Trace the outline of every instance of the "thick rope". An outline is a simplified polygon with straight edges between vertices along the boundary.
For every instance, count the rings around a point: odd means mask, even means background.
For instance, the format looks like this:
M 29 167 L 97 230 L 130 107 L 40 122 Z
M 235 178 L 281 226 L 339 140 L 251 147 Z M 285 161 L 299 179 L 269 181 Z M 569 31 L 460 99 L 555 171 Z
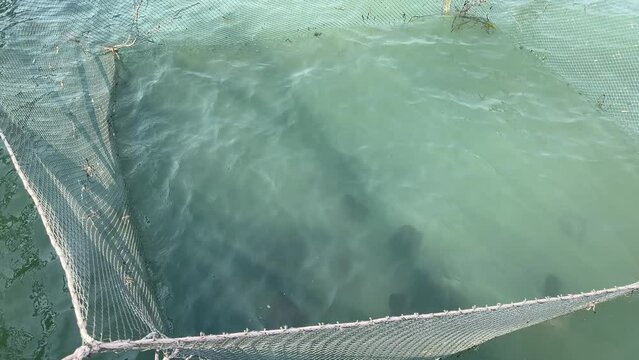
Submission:
M 453 317 L 476 313 L 501 311 L 512 308 L 579 300 L 590 297 L 609 296 L 604 298 L 597 298 L 569 312 L 570 313 L 582 309 L 593 310 L 596 304 L 609 301 L 613 299 L 639 291 L 639 282 L 625 286 L 605 289 L 578 294 L 543 298 L 543 299 L 526 300 L 514 303 L 482 307 L 475 307 L 468 309 L 427 314 L 419 314 L 403 316 L 389 317 L 349 323 L 323 324 L 298 328 L 285 328 L 277 330 L 253 331 L 247 331 L 239 333 L 216 335 L 206 335 L 176 338 L 160 337 L 162 338 L 149 337 L 138 340 L 121 340 L 109 342 L 96 342 L 79 347 L 73 354 L 68 356 L 63 360 L 82 360 L 92 354 L 103 352 L 116 352 L 136 350 L 141 351 L 164 351 L 174 349 L 197 349 L 198 345 L 205 343 L 215 343 L 221 340 L 300 333 L 309 333 L 314 331 L 332 329 L 345 329 L 372 326 L 384 323 L 412 320 L 425 320 L 435 318 Z

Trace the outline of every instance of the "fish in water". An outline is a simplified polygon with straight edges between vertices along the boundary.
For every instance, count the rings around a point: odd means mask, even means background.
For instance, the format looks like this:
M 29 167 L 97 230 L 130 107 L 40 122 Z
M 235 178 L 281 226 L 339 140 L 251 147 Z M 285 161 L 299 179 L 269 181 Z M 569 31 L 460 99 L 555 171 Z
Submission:
M 284 326 L 295 327 L 306 325 L 307 317 L 293 300 L 285 292 L 279 291 L 274 297 L 270 303 L 266 319 L 266 325 L 271 328 L 275 328 Z
M 553 274 L 550 274 L 546 276 L 544 283 L 544 293 L 543 291 L 544 296 L 556 296 L 561 294 L 561 281 L 557 276 Z
M 396 230 L 391 236 L 389 242 L 390 251 L 399 257 L 404 258 L 410 258 L 415 256 L 421 245 L 423 238 L 423 234 L 412 226 L 410 225 L 403 225 Z
M 351 220 L 359 222 L 366 220 L 369 214 L 369 210 L 358 198 L 351 194 L 347 194 L 342 197 L 342 205 L 346 213 Z
M 560 230 L 568 237 L 577 240 L 583 240 L 586 235 L 586 221 L 582 218 L 578 216 L 574 215 L 567 215 L 560 219 L 559 224 Z
M 396 316 L 408 313 L 408 300 L 406 295 L 402 293 L 393 293 L 389 295 L 388 302 L 390 315 Z

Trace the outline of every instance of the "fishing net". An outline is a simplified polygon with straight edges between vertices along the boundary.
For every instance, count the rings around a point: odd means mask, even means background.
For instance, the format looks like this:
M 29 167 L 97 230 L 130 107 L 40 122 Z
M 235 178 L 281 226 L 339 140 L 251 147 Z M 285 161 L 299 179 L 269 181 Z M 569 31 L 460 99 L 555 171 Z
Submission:
M 530 51 L 559 76 L 632 135 L 639 129 L 639 6 L 621 1 L 573 1 L 403 0 L 245 1 L 92 1 L 58 2 L 32 0 L 0 0 L 0 133 L 28 193 L 32 197 L 63 267 L 83 344 L 71 357 L 78 359 L 100 351 L 157 350 L 172 358 L 196 357 L 219 359 L 270 358 L 437 358 L 472 348 L 489 339 L 633 292 L 639 284 L 589 293 L 436 314 L 403 316 L 345 324 L 321 325 L 304 328 L 180 338 L 167 337 L 164 317 L 153 289 L 131 217 L 131 209 L 113 141 L 112 126 L 118 75 L 129 53 L 170 46 L 217 46 L 250 43 L 258 38 L 284 41 L 293 37 L 312 37 L 321 29 L 379 25 L 408 24 L 434 16 L 449 18 L 452 31 L 471 26 L 489 33 L 496 30 L 507 32 L 523 51 Z

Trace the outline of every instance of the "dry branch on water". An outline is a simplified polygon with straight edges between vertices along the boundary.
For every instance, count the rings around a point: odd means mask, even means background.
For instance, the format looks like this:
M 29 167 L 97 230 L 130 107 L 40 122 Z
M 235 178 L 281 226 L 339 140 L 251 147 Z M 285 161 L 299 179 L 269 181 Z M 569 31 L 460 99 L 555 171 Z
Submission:
M 464 25 L 470 25 L 477 24 L 489 34 L 496 30 L 496 25 L 490 21 L 488 17 L 477 16 L 472 13 L 474 9 L 486 3 L 488 0 L 465 0 L 461 8 L 462 9 L 457 8 L 451 27 L 451 32 L 461 29 Z M 446 4 L 445 0 L 444 7 Z
M 120 49 L 127 48 L 134 46 L 137 40 L 137 36 L 133 38 L 129 34 L 127 39 L 124 43 L 106 47 L 104 47 L 105 53 L 112 53 L 116 60 L 120 60 L 119 51 Z M 136 1 L 133 11 L 132 25 L 135 31 L 138 32 L 139 26 L 140 11 L 144 0 Z
M 137 38 L 131 39 L 131 36 L 129 35 L 126 42 L 121 44 L 115 45 L 110 47 L 106 47 L 104 48 L 106 53 L 110 53 L 114 55 L 115 58 L 119 60 L 120 59 L 119 54 L 119 50 L 123 48 L 129 48 L 135 45 Z

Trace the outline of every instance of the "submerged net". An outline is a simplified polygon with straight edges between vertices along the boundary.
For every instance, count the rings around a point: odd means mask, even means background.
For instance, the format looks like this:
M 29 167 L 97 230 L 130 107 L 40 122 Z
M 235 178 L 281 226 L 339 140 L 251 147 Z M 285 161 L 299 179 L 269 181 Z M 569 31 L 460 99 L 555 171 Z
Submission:
M 437 314 L 406 316 L 352 323 L 225 335 L 172 338 L 166 337 L 165 320 L 153 290 L 131 218 L 131 210 L 112 137 L 111 121 L 116 105 L 114 97 L 119 70 L 126 62 L 125 53 L 169 46 L 249 44 L 256 39 L 284 40 L 296 36 L 311 37 L 319 30 L 329 28 L 417 22 L 426 17 L 448 16 L 452 31 L 469 25 L 487 32 L 498 30 L 508 32 L 523 49 L 535 53 L 541 61 L 592 102 L 596 109 L 610 114 L 628 133 L 635 134 L 639 128 L 639 7 L 619 1 L 576 2 L 471 0 L 462 1 L 364 0 L 328 0 L 316 2 L 264 0 L 247 2 L 207 0 L 189 2 L 167 1 L 80 1 L 69 3 L 29 0 L 1 0 L 0 5 L 0 123 L 2 139 L 27 190 L 32 197 L 64 269 L 83 344 L 72 357 L 80 358 L 99 351 L 160 350 L 172 358 L 198 357 L 220 359 L 262 358 L 390 358 L 441 357 L 472 348 L 489 339 L 638 290 L 639 284 L 591 293 Z M 626 39 L 623 47 L 615 46 L 620 38 Z

